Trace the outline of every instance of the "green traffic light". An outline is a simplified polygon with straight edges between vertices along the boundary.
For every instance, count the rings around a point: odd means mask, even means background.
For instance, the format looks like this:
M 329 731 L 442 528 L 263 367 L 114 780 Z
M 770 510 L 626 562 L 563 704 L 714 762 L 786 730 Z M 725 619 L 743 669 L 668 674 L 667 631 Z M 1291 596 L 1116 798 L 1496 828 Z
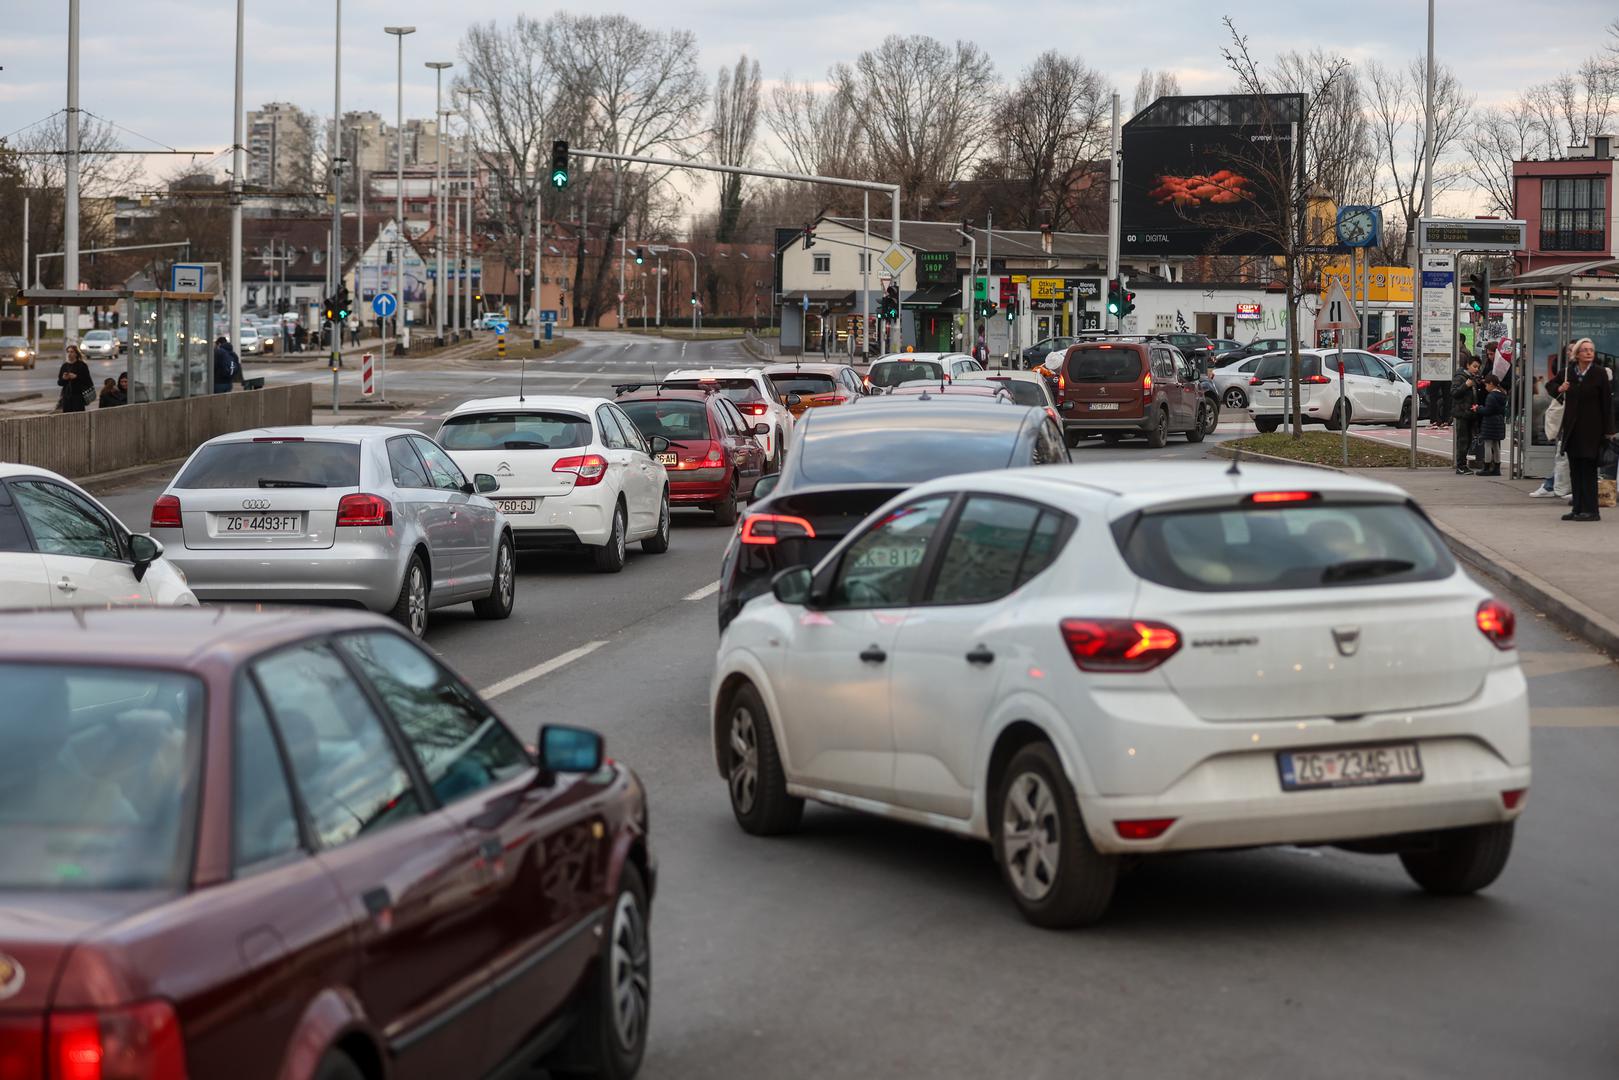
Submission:
M 1119 315 L 1119 304 L 1115 301 L 1110 301 L 1107 306 L 1108 313 L 1112 315 Z
M 560 169 L 554 169 L 551 174 L 550 181 L 553 187 L 559 190 L 564 189 L 568 186 L 569 180 L 569 176 L 566 170 Z

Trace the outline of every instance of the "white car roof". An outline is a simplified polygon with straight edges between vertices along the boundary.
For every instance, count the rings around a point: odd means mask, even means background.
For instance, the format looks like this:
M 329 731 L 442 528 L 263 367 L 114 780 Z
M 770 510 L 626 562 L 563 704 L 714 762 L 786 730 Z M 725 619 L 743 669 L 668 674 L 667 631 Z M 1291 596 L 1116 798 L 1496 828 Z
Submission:
M 42 477 L 62 481 L 77 487 L 73 481 L 61 475 L 46 469 L 21 463 L 0 461 L 0 478 L 33 477 Z
M 468 400 L 455 406 L 447 416 L 453 416 L 475 412 L 497 411 L 506 412 L 534 412 L 552 409 L 560 409 L 588 413 L 602 405 L 610 403 L 609 399 L 600 396 L 582 395 L 514 395 L 504 397 Z
M 676 369 L 662 376 L 662 380 L 750 377 L 757 377 L 763 374 L 763 368 L 756 366 L 739 368 L 706 368 Z
M 1037 372 L 1028 370 L 1008 369 L 986 369 L 966 372 L 957 377 L 960 381 L 983 380 L 991 380 L 998 381 L 1002 380 L 1044 383 L 1044 377 Z
M 886 354 L 873 361 L 873 366 L 886 362 L 925 361 L 935 362 L 961 360 L 971 360 L 972 356 L 957 352 L 913 352 L 907 353 Z
M 248 442 L 263 438 L 301 438 L 308 441 L 345 442 L 358 443 L 401 435 L 423 435 L 424 433 L 412 429 L 374 425 L 355 425 L 312 425 L 257 428 L 223 434 L 208 440 L 204 445 L 232 442 Z

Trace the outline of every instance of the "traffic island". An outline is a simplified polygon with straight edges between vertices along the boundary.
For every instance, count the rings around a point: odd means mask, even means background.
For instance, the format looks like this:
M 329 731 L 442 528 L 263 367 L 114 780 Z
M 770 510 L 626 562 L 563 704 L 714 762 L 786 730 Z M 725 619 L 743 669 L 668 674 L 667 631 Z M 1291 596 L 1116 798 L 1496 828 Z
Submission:
M 1213 447 L 1214 452 L 1230 457 L 1239 452 L 1243 455 L 1290 464 L 1303 464 L 1339 468 L 1344 467 L 1344 449 L 1342 433 L 1310 431 L 1298 437 L 1279 431 L 1224 441 Z M 1352 437 L 1348 441 L 1348 468 L 1409 468 L 1410 449 Z M 1450 458 L 1419 450 L 1418 463 L 1420 468 L 1450 467 Z

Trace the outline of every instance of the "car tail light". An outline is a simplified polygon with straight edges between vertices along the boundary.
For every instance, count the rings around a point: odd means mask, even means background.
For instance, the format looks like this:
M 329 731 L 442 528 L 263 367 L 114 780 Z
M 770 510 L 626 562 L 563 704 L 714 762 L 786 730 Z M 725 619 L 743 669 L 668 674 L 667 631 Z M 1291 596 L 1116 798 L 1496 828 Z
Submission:
M 352 493 L 342 497 L 338 505 L 336 527 L 367 526 L 387 526 L 392 525 L 391 506 L 388 500 L 374 494 Z
M 797 516 L 762 513 L 747 515 L 743 521 L 740 537 L 742 543 L 757 545 L 774 545 L 782 539 L 813 539 L 817 536 L 813 526 L 808 520 Z
M 166 494 L 158 497 L 152 506 L 149 528 L 182 528 L 181 504 L 177 496 Z
M 1123 820 L 1115 821 L 1116 830 L 1121 838 L 1128 840 L 1145 840 L 1156 839 L 1169 829 L 1177 819 L 1173 818 L 1155 818 L 1151 819 Z
M 1250 377 L 1249 381 L 1249 385 L 1261 385 L 1263 380 L 1259 376 L 1255 375 Z
M 1142 376 L 1141 387 L 1143 402 L 1150 401 L 1153 395 L 1153 380 L 1149 371 Z
M 185 1080 L 187 1074 L 181 1029 L 172 1007 L 166 1001 L 153 1001 L 134 1006 L 97 1011 L 51 1012 L 48 1027 L 48 1075 L 54 1080 Z
M 45 1075 L 45 1022 L 42 1015 L 22 1013 L 15 1015 L 0 1015 L 0 1080 L 37 1080 Z
M 1059 413 L 1053 406 L 1046 406 L 1045 410 L 1050 418 L 1056 423 L 1060 424 L 1061 422 Z
M 766 414 L 768 410 L 768 404 L 763 402 L 758 402 L 747 404 L 748 411 L 754 416 L 762 416 Z
M 1059 626 L 1075 664 L 1084 671 L 1143 673 L 1157 667 L 1179 650 L 1181 643 L 1180 633 L 1166 624 L 1147 620 L 1116 619 L 1064 619 Z
M 576 486 L 590 486 L 599 483 L 605 475 L 607 464 L 604 458 L 595 454 L 567 457 L 557 461 L 552 468 L 553 472 L 573 473 L 576 477 Z
M 1478 628 L 1498 650 L 1506 651 L 1515 648 L 1515 614 L 1511 608 L 1498 600 L 1492 598 L 1479 603 L 1476 614 L 1476 621 Z
M 1528 788 L 1506 790 L 1501 792 L 1501 797 L 1504 808 L 1508 810 L 1513 810 L 1519 807 L 1527 793 Z
M 1266 492 L 1255 492 L 1246 497 L 1245 501 L 1251 504 L 1264 505 L 1308 502 L 1319 499 L 1319 493 L 1306 491 L 1270 491 Z
M 1426 379 L 1419 379 L 1416 385 L 1418 389 L 1426 389 L 1431 385 L 1431 381 Z
M 1066 387 L 1066 377 L 1065 372 L 1060 372 L 1058 378 L 1058 390 L 1065 393 Z
M 1327 376 L 1320 373 L 1315 375 L 1306 376 L 1301 379 L 1301 383 L 1321 385 L 1329 384 L 1332 380 Z
M 711 446 L 705 456 L 705 461 L 718 463 L 723 461 L 724 455 L 722 447 L 716 444 Z

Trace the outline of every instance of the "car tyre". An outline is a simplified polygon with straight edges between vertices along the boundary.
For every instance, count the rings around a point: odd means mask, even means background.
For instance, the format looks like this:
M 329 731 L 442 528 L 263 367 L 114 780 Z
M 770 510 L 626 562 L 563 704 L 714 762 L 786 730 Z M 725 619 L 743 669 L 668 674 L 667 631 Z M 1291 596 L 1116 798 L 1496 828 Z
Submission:
M 1258 431 L 1262 433 L 1273 433 L 1279 429 L 1281 422 L 1280 417 L 1255 417 L 1254 422 Z
M 641 540 L 641 549 L 646 554 L 662 554 L 669 550 L 671 531 L 671 515 L 668 492 L 666 488 L 661 499 L 659 520 L 656 534 Z
M 1084 439 L 1084 434 L 1079 431 L 1075 430 L 1073 431 L 1065 431 L 1064 436 L 1066 445 L 1070 448 L 1077 448 Z
M 1331 414 L 1324 422 L 1326 429 L 1330 431 L 1342 431 L 1352 421 L 1352 408 L 1347 399 L 1340 398 Z
M 345 1053 L 335 1050 L 322 1057 L 313 1075 L 313 1080 L 366 1080 L 365 1074 L 353 1060 Z
M 756 689 L 749 683 L 738 689 L 727 704 L 727 784 L 734 816 L 743 830 L 753 835 L 777 835 L 795 831 L 802 817 L 805 801 L 787 794 L 785 778 L 768 713 Z
M 1111 447 L 1119 445 L 1124 437 L 1123 433 L 1111 431 L 1101 433 L 1104 444 Z
M 1458 896 L 1474 893 L 1492 884 L 1503 870 L 1510 855 L 1516 822 L 1504 822 L 1444 830 L 1436 834 L 1431 848 L 1401 852 L 1399 857 L 1407 873 L 1423 890 L 1436 895 Z
M 425 566 L 419 554 L 413 554 L 403 576 L 399 594 L 389 615 L 415 637 L 419 639 L 424 636 L 428 621 L 431 584 L 428 578 Z
M 781 431 L 777 428 L 772 437 L 772 456 L 766 463 L 763 470 L 763 475 L 772 475 L 780 472 L 783 464 L 784 452 Z
M 651 988 L 650 910 L 645 883 L 634 863 L 626 863 L 621 870 L 618 891 L 612 905 L 607 937 L 591 976 L 585 981 L 581 1012 L 555 1061 L 547 1063 L 550 1076 L 630 1080 L 639 1069 L 647 1044 Z
M 1224 404 L 1226 408 L 1234 411 L 1246 409 L 1248 402 L 1246 394 L 1239 388 L 1233 386 L 1227 389 L 1224 396 Z
M 1119 872 L 1119 858 L 1099 853 L 1090 842 L 1074 793 L 1055 750 L 1048 743 L 1036 742 L 1019 749 L 1007 766 L 995 793 L 992 835 L 996 860 L 1007 886 L 1024 917 L 1037 926 L 1056 929 L 1087 925 L 1100 919 L 1111 903 Z
M 510 536 L 502 534 L 497 551 L 494 578 L 489 596 L 473 601 L 474 612 L 480 619 L 495 620 L 506 619 L 512 614 L 515 598 L 515 553 Z
M 606 544 L 594 549 L 593 554 L 594 565 L 597 570 L 604 573 L 618 573 L 623 569 L 627 558 L 626 525 L 623 504 L 615 505 L 611 531 Z
M 1411 402 L 1408 397 L 1402 406 L 1399 418 L 1396 423 L 1397 428 L 1404 429 L 1411 427 Z
M 1169 432 L 1169 418 L 1167 409 L 1158 408 L 1153 426 L 1147 434 L 1149 447 L 1156 449 L 1163 448 L 1167 443 Z
M 713 512 L 716 522 L 721 525 L 731 525 L 736 522 L 738 514 L 738 492 L 736 480 L 734 475 L 725 499 L 713 506 Z
M 1202 400 L 1198 408 L 1195 423 L 1193 428 L 1185 432 L 1185 436 L 1188 443 L 1200 443 L 1212 426 L 1209 422 L 1208 418 L 1211 412 L 1211 407 L 1207 401 Z

